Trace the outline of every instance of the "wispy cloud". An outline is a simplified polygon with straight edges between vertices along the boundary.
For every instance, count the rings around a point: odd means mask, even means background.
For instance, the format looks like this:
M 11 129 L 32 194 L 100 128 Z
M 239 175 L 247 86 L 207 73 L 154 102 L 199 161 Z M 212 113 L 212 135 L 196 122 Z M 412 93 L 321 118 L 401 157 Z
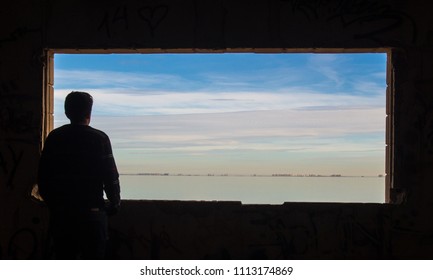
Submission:
M 149 73 L 151 72 L 142 73 L 118 71 L 90 70 L 81 70 L 77 69 L 71 70 L 59 69 L 55 71 L 55 86 L 62 88 L 90 88 L 94 89 L 101 88 L 121 88 L 125 90 L 130 89 L 140 89 L 146 93 L 146 89 L 164 88 L 169 89 L 186 89 L 197 84 L 178 75 L 163 74 Z
M 334 95 L 320 93 L 299 88 L 292 89 L 288 88 L 280 92 L 221 92 L 217 93 L 209 92 L 172 92 L 131 90 L 122 88 L 116 89 L 104 89 L 78 88 L 92 94 L 95 100 L 95 114 L 112 115 L 161 115 L 203 113 L 215 113 L 249 111 L 268 110 L 298 109 L 299 110 L 315 108 L 327 108 L 341 109 L 357 107 L 384 107 L 384 93 L 370 96 L 362 95 L 352 95 L 342 92 L 338 92 Z M 60 104 L 71 90 L 56 90 L 56 101 Z M 360 89 L 364 90 L 368 88 L 378 93 L 381 89 L 373 84 L 359 84 Z
M 325 77 L 325 80 L 330 81 L 334 83 L 334 87 L 339 88 L 343 85 L 345 80 L 342 76 L 345 74 L 340 73 L 338 69 L 341 69 L 341 65 L 343 61 L 337 55 L 333 54 L 326 54 L 318 56 L 311 56 L 309 59 L 309 70 L 317 72 Z
M 103 116 L 93 116 L 92 126 L 101 129 L 109 134 L 116 150 L 133 150 L 135 154 L 146 153 L 158 154 L 163 153 L 179 153 L 192 156 L 197 154 L 211 156 L 214 152 L 241 151 L 246 152 L 259 151 L 271 153 L 276 152 L 339 153 L 345 152 L 358 153 L 362 152 L 369 154 L 374 150 L 380 153 L 384 151 L 384 108 L 355 108 L 341 108 L 337 111 L 333 108 L 316 108 L 313 113 L 310 109 L 284 110 L 272 110 L 214 113 L 201 113 L 137 116 L 121 116 L 117 117 Z

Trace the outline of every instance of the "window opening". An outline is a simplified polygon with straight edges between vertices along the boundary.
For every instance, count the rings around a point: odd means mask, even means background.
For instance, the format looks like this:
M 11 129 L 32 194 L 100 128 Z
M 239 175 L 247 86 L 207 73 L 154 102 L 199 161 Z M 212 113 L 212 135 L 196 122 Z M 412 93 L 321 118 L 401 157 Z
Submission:
M 54 128 L 69 123 L 63 113 L 63 98 L 72 90 L 88 91 L 95 99 L 91 125 L 106 132 L 111 138 L 116 160 L 120 172 L 123 199 L 198 200 L 240 201 L 245 204 L 280 204 L 286 202 L 363 202 L 382 203 L 386 201 L 385 192 L 386 62 L 387 53 L 290 54 L 284 53 L 270 54 L 235 53 L 213 54 L 54 54 Z

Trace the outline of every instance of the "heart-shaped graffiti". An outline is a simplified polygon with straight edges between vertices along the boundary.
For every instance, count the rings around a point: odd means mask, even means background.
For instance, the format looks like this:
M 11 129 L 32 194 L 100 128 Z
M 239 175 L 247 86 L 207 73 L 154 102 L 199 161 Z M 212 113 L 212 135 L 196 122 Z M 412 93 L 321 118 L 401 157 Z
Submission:
M 158 27 L 160 23 L 164 20 L 167 15 L 169 10 L 168 6 L 163 5 L 159 5 L 157 6 L 149 6 L 143 7 L 138 10 L 138 14 L 140 18 L 146 22 L 149 27 L 151 32 L 151 36 L 154 37 L 156 28 Z

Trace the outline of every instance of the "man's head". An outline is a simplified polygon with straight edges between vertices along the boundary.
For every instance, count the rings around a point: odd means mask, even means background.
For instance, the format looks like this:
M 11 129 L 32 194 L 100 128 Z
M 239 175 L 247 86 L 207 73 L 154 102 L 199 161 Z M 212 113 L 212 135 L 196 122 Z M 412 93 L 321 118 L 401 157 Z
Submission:
M 64 107 L 66 116 L 70 119 L 71 123 L 86 123 L 86 121 L 90 121 L 91 111 L 92 111 L 93 99 L 91 95 L 85 92 L 73 91 L 66 96 Z

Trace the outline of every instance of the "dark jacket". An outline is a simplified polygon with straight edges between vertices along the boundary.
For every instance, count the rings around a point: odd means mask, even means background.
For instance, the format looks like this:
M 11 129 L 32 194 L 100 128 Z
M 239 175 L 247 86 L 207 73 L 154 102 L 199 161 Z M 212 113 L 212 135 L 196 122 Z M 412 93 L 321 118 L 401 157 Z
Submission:
M 38 173 L 38 182 L 40 194 L 51 210 L 86 211 L 93 208 L 103 209 L 105 204 L 103 195 L 105 190 L 107 198 L 115 208 L 120 205 L 120 195 L 119 176 L 113 155 L 109 137 L 103 132 L 86 125 L 69 124 L 58 128 L 52 131 L 47 138 L 41 155 Z

